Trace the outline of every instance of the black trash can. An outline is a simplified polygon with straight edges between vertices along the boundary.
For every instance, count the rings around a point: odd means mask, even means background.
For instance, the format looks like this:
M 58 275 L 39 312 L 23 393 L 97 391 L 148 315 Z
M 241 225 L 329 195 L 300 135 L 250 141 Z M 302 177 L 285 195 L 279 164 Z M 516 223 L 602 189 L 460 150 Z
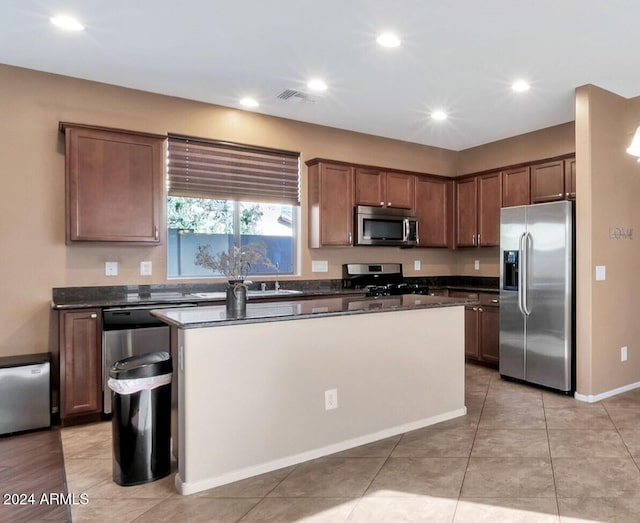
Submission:
M 124 359 L 116 362 L 110 369 L 109 387 L 112 391 L 113 478 L 120 486 L 130 486 L 142 484 L 157 480 L 168 475 L 170 471 L 171 388 L 172 366 L 170 355 L 166 352 L 156 352 Z

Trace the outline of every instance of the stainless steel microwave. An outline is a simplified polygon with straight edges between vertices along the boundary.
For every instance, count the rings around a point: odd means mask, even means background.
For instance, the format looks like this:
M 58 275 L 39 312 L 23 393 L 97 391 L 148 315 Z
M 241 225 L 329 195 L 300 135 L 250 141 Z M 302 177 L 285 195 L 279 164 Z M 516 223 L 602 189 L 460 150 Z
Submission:
M 412 211 L 364 206 L 356 206 L 355 211 L 355 245 L 363 245 L 411 247 L 419 244 L 417 219 Z

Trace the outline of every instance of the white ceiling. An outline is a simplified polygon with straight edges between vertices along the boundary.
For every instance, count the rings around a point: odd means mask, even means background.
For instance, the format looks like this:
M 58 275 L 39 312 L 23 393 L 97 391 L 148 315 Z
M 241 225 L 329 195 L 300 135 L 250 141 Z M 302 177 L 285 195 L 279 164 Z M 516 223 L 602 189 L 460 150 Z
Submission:
M 251 95 L 261 103 L 255 112 L 457 150 L 574 120 L 574 89 L 589 82 L 629 98 L 640 94 L 638 45 L 639 0 L 214 0 L 3 0 L 0 4 L 0 63 L 13 65 L 234 107 L 241 96 Z M 309 77 L 322 77 L 330 88 L 312 102 L 276 98 L 285 89 L 305 90 Z M 61 13 L 73 14 L 87 26 L 83 33 L 64 33 L 49 23 L 49 17 Z M 397 49 L 384 49 L 375 44 L 375 36 L 385 30 L 394 30 L 404 43 Z M 510 90 L 511 81 L 523 77 L 531 83 L 530 92 L 517 94 Z M 427 116 L 434 109 L 445 109 L 451 116 L 444 122 L 434 122 Z

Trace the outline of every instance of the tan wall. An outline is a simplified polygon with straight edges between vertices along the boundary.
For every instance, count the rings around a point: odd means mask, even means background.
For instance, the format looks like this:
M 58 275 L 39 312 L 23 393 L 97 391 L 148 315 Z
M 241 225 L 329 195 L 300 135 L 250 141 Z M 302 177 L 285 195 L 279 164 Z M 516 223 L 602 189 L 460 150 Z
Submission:
M 460 151 L 457 159 L 458 165 L 458 175 L 466 174 L 490 170 L 498 167 L 502 167 L 541 160 L 575 152 L 575 140 L 574 121 L 490 143 Z
M 625 152 L 640 121 L 640 98 L 629 100 L 589 84 L 576 90 L 577 228 L 577 321 L 578 327 L 577 388 L 580 393 L 591 397 L 640 382 L 640 330 L 637 325 L 640 314 L 640 279 L 637 275 L 637 264 L 640 259 L 640 207 L 636 201 L 640 191 L 640 165 Z M 610 239 L 610 229 L 616 227 L 634 230 L 631 241 Z M 606 281 L 595 281 L 595 268 L 598 264 L 606 266 Z M 628 362 L 620 362 L 620 346 L 628 346 Z
M 320 157 L 446 175 L 455 175 L 456 152 L 303 123 L 102 84 L 0 65 L 0 97 L 3 101 L 0 143 L 3 161 L 2 180 L 2 219 L 0 226 L 3 243 L 0 260 L 3 296 L 0 302 L 0 355 L 48 351 L 55 347 L 56 328 L 49 315 L 52 287 L 166 283 L 165 246 L 141 247 L 89 244 L 64 245 L 64 138 L 58 131 L 58 121 L 65 121 L 164 134 L 171 132 L 299 151 L 303 162 L 314 157 Z M 405 250 L 386 248 L 331 249 L 312 251 L 306 248 L 306 215 L 302 211 L 301 278 L 340 278 L 341 263 L 366 260 L 397 261 L 404 263 L 408 275 L 429 275 L 450 274 L 456 270 L 455 253 L 446 250 L 428 249 Z M 330 273 L 310 273 L 311 259 L 329 260 Z M 104 277 L 104 261 L 119 261 L 119 276 Z M 139 261 L 153 261 L 153 277 L 139 277 Z M 302 181 L 302 210 L 306 209 L 306 170 L 304 166 Z M 413 259 L 421 259 L 422 271 L 413 273 Z
M 0 97 L 3 101 L 0 146 L 3 160 L 2 181 L 2 219 L 0 226 L 3 243 L 0 259 L 3 298 L 0 302 L 0 355 L 47 351 L 56 349 L 57 328 L 50 311 L 52 287 L 166 283 L 166 253 L 164 243 L 156 248 L 91 244 L 64 245 L 64 138 L 58 131 L 58 121 L 65 121 L 164 134 L 170 132 L 299 151 L 303 161 L 318 157 L 452 176 L 462 173 L 573 151 L 566 139 L 553 150 L 543 144 L 554 142 L 556 135 L 569 136 L 571 126 L 559 130 L 552 129 L 501 142 L 500 146 L 487 145 L 467 151 L 457 152 L 324 127 L 103 84 L 0 65 Z M 301 278 L 340 278 L 341 263 L 380 260 L 402 262 L 407 276 L 460 274 L 498 276 L 497 249 L 467 250 L 368 248 L 310 250 L 306 246 L 306 166 L 302 176 Z M 329 261 L 330 273 L 310 273 L 311 259 Z M 104 261 L 119 261 L 119 276 L 104 277 Z M 153 261 L 153 277 L 139 277 L 139 261 Z M 419 258 L 423 270 L 414 273 L 413 262 Z M 480 271 L 474 271 L 474 259 L 480 260 Z M 541 138 L 550 132 L 550 140 Z

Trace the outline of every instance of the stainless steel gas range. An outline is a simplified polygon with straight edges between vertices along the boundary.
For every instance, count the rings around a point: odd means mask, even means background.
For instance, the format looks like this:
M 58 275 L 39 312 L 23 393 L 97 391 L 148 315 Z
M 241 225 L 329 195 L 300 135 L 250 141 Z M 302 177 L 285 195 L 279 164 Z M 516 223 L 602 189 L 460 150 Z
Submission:
M 409 294 L 428 294 L 428 288 L 423 285 L 406 282 L 403 275 L 401 263 L 351 263 L 342 265 L 342 285 L 344 289 L 361 289 L 366 290 L 367 296 L 391 296 Z

